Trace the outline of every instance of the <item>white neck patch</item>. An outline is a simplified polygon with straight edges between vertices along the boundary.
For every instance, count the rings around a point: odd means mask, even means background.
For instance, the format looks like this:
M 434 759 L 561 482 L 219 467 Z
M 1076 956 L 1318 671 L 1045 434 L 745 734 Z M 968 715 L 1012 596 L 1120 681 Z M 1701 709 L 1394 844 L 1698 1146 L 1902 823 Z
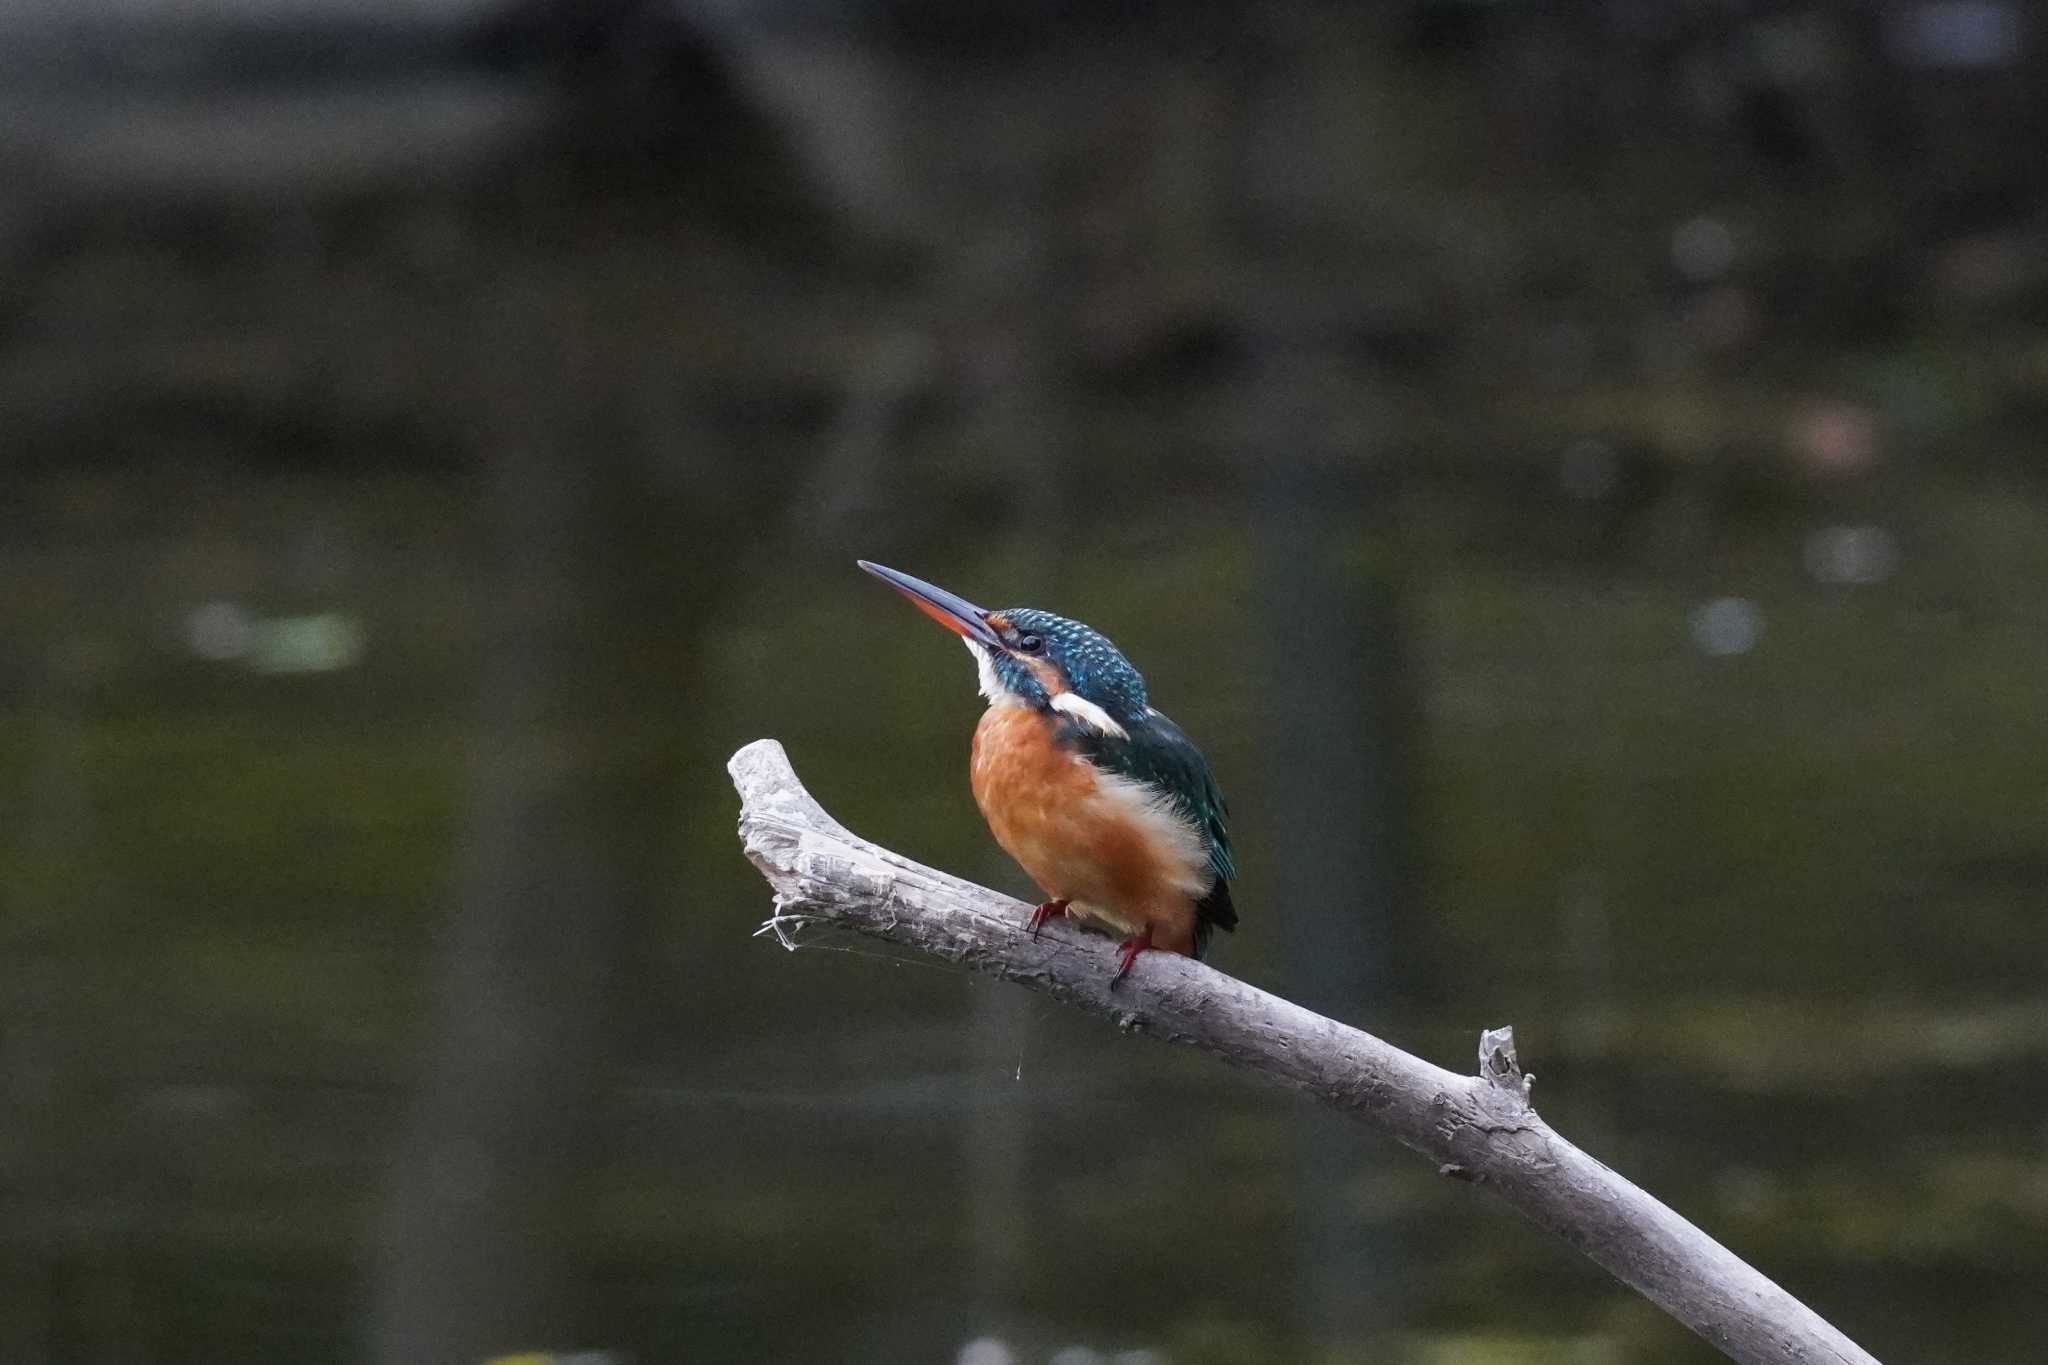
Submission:
M 1052 709 L 1075 720 L 1099 734 L 1119 739 L 1129 739 L 1128 733 L 1100 706 L 1071 691 L 1056 694 L 1051 700 Z
M 1004 686 L 996 674 L 990 652 L 987 647 L 976 641 L 963 637 L 963 642 L 976 660 L 978 686 L 981 693 L 991 705 L 1025 706 L 1025 700 Z
M 1099 705 L 1071 691 L 1055 694 L 1049 702 L 1052 709 L 1100 735 L 1126 741 L 1129 733 Z M 976 660 L 978 688 L 991 705 L 1023 707 L 1029 704 L 1023 697 L 1006 687 L 997 675 L 991 651 L 979 642 L 963 638 L 963 642 Z

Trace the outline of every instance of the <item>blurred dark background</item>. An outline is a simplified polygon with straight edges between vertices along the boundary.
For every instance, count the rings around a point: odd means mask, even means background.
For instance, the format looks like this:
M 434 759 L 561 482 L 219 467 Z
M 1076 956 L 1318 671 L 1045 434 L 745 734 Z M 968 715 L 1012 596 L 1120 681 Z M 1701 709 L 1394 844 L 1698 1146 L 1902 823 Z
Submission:
M 1711 1351 L 1490 1200 L 1379 1139 L 1195 1057 L 1125 1039 L 1026 995 L 849 941 L 791 956 L 752 934 L 770 900 L 737 848 L 725 757 L 773 734 L 835 814 L 905 853 L 1023 894 L 968 799 L 969 660 L 850 561 L 880 558 L 993 605 L 1045 605 L 1102 627 L 1209 752 L 1237 813 L 1245 922 L 1214 963 L 1463 1070 L 1483 1026 L 1514 1022 L 1545 1114 L 1891 1361 L 2038 1361 L 2048 1263 L 2048 734 L 2048 20 L 2018 0 L 1081 4 L 920 0 L 14 0 L 0 25 L 0 1361 L 461 1363 L 527 1350 L 611 1360 L 1588 1365 L 1713 1359 Z

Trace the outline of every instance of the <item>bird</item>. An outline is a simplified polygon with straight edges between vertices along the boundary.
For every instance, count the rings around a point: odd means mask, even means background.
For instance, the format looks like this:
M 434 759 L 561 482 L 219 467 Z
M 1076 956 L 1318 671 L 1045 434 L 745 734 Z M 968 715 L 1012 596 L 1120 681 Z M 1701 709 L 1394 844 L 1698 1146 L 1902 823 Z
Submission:
M 1035 608 L 984 609 L 917 577 L 865 560 L 855 562 L 966 642 L 987 707 L 974 730 L 969 767 L 972 794 L 998 844 L 1017 862 L 1047 898 L 1031 912 L 1027 925 L 1035 939 L 1049 919 L 1069 917 L 1122 938 L 1112 987 L 1128 976 L 1142 951 L 1162 950 L 1202 959 L 1215 930 L 1233 931 L 1238 923 L 1230 885 L 1236 874 L 1226 804 L 1204 755 L 1171 719 L 1150 704 L 1143 676 L 1105 636 L 1079 621 Z

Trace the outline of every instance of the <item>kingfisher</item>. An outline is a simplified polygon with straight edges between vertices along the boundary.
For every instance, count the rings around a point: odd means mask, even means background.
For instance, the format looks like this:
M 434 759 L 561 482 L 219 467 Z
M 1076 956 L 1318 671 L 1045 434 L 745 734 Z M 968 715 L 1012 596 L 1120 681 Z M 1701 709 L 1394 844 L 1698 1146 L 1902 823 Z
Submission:
M 860 559 L 857 563 L 964 641 L 974 658 L 980 691 L 989 703 L 974 732 L 970 762 L 971 791 L 995 838 L 1047 897 L 1028 917 L 1034 938 L 1049 919 L 1070 916 L 1122 938 L 1113 986 L 1148 948 L 1203 958 L 1214 929 L 1233 930 L 1238 922 L 1229 885 L 1236 872 L 1227 827 L 1227 808 L 1205 757 L 1171 719 L 1150 705 L 1143 677 L 1105 636 L 1081 622 L 1031 607 L 988 610 L 911 575 Z

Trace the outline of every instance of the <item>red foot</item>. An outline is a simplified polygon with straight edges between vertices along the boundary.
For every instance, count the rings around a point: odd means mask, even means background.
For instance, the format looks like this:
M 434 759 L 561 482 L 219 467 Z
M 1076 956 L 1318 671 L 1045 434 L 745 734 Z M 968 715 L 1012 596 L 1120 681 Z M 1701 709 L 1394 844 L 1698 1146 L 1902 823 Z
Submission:
M 1066 917 L 1070 902 L 1066 899 L 1053 899 L 1040 904 L 1032 911 L 1028 921 L 1028 926 L 1034 939 L 1038 937 L 1044 923 L 1051 919 Z
M 1149 924 L 1141 933 L 1123 942 L 1119 950 L 1119 967 L 1112 979 L 1112 986 L 1130 973 L 1139 953 L 1152 948 L 1152 934 Z

